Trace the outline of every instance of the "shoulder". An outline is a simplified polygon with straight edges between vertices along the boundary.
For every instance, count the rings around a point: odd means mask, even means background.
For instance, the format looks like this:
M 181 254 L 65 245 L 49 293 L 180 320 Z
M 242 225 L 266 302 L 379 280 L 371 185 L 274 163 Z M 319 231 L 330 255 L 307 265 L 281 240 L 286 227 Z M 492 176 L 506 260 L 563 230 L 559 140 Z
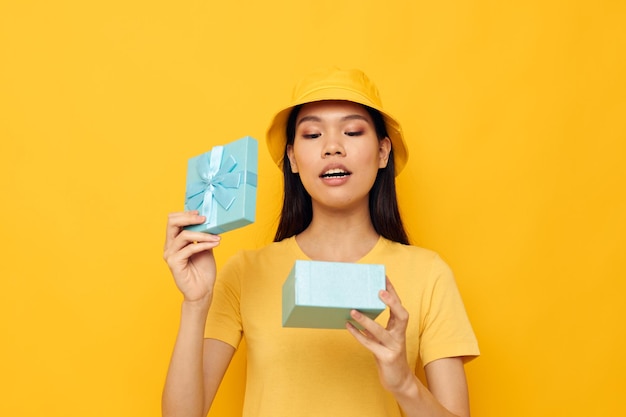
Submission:
M 281 284 L 286 279 L 298 256 L 297 246 L 294 247 L 295 239 L 286 239 L 280 242 L 274 242 L 258 249 L 248 250 L 240 250 L 231 256 L 218 271 L 218 281 L 223 281 L 230 284 L 233 288 L 239 288 L 243 291 L 246 287 L 249 291 L 263 290 L 263 288 L 273 288 L 272 284 Z
M 398 262 L 414 266 L 418 265 L 424 267 L 447 268 L 447 264 L 438 253 L 432 250 L 418 246 L 412 245 L 407 245 L 381 238 L 381 249 L 379 254 L 390 262 Z
M 257 249 L 253 249 L 241 250 L 235 253 L 229 260 L 229 262 L 245 263 L 248 262 L 266 262 L 284 258 L 291 258 L 297 256 L 297 246 L 295 243 L 295 239 L 292 237 L 283 240 L 279 242 L 273 242 L 267 245 Z
M 374 262 L 384 264 L 388 275 L 392 282 L 398 282 L 400 286 L 405 285 L 421 292 L 431 292 L 434 287 L 440 285 L 455 285 L 455 280 L 452 270 L 437 252 L 422 247 L 411 245 L 407 245 L 387 240 L 383 240 Z
M 298 259 L 298 249 L 294 238 L 288 238 L 278 242 L 274 242 L 257 249 L 253 249 L 241 250 L 232 255 L 223 265 L 222 270 L 231 273 L 247 275 L 252 269 L 258 272 L 272 270 L 283 270 L 292 266 L 295 259 Z

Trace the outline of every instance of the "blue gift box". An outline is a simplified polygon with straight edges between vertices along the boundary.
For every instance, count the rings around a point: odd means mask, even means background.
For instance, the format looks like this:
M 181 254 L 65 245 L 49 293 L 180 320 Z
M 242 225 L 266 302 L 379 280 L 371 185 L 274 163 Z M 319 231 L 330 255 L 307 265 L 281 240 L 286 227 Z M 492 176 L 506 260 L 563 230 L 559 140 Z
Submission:
M 190 158 L 188 162 L 185 204 L 185 210 L 198 210 L 200 214 L 207 217 L 204 224 L 188 226 L 184 229 L 215 234 L 221 233 L 245 226 L 255 221 L 258 162 L 258 142 L 253 138 L 248 136 L 221 146 L 215 146 L 209 152 Z
M 345 328 L 346 321 L 351 321 L 350 310 L 355 309 L 373 319 L 377 317 L 385 308 L 385 304 L 379 299 L 379 291 L 386 288 L 385 273 L 384 265 L 313 261 L 303 261 L 297 260 L 282 288 L 282 315 L 283 327 L 292 327 L 341 329 Z

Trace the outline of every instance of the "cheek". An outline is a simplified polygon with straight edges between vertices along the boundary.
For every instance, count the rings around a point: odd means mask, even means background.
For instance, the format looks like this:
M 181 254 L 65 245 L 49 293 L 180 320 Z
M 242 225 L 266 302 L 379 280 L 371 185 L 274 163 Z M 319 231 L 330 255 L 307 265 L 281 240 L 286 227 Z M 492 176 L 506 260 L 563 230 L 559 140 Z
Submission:
M 374 148 L 375 147 L 369 147 L 358 151 L 358 157 L 361 162 L 370 166 L 378 168 L 380 161 L 380 151 L 378 147 Z
M 307 146 L 307 142 L 296 142 L 293 147 L 292 158 L 298 166 L 298 169 L 302 169 L 311 163 L 312 159 L 311 157 L 315 151 L 311 146 Z
M 299 172 L 306 160 L 302 155 L 306 155 L 300 144 L 296 142 L 288 148 L 287 153 L 292 170 L 292 172 Z

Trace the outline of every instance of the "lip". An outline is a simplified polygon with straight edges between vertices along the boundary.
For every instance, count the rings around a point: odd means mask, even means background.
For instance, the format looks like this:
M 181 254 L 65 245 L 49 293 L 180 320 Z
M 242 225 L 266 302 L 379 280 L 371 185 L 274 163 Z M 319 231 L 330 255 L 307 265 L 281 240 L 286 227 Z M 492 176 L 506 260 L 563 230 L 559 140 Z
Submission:
M 341 185 L 347 182 L 352 173 L 349 169 L 347 169 L 343 164 L 335 163 L 331 163 L 333 164 L 326 165 L 319 175 L 319 178 L 327 185 L 336 186 Z M 341 170 L 347 173 L 347 175 L 337 177 L 335 176 L 323 177 L 324 173 L 328 172 L 330 170 Z
M 346 172 L 348 177 L 349 176 L 353 173 L 342 164 L 334 163 L 325 166 L 318 176 L 323 179 L 333 178 L 331 177 L 323 177 L 324 173 L 328 172 L 330 170 L 340 170 Z

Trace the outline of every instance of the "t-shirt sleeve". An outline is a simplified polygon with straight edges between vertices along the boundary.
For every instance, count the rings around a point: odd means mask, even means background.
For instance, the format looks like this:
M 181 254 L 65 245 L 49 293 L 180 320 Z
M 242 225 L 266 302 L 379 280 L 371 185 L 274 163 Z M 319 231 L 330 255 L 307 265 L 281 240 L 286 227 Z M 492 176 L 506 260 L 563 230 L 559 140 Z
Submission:
M 425 296 L 425 301 L 428 307 L 424 320 L 420 348 L 420 355 L 424 365 L 435 360 L 448 357 L 464 357 L 467 361 L 479 355 L 478 344 L 466 311 L 452 272 L 445 262 L 436 255 L 431 270 L 431 284 Z
M 243 333 L 240 306 L 241 292 L 241 267 L 242 257 L 236 254 L 226 262 L 217 275 L 212 302 L 205 326 L 205 338 L 210 338 L 220 340 L 237 348 L 242 338 Z

